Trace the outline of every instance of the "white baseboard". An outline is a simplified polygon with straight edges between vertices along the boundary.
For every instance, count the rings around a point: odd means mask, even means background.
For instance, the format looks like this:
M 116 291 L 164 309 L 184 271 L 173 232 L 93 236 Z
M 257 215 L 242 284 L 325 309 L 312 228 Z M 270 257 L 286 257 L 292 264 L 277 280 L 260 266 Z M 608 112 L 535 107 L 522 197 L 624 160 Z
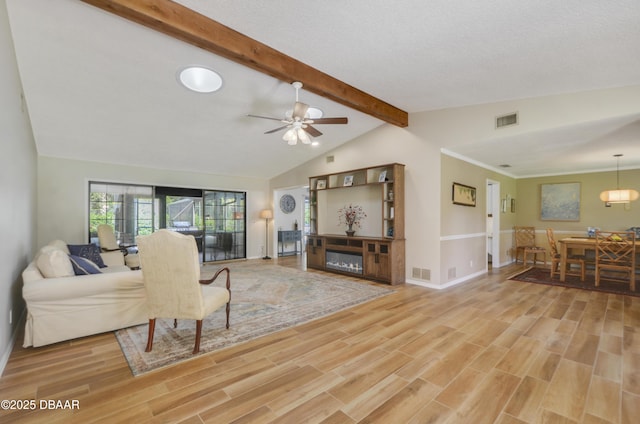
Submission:
M 418 280 L 406 279 L 406 283 L 425 287 L 439 290 L 451 287 L 462 283 L 474 278 L 487 274 L 488 270 L 484 269 L 475 273 L 453 280 L 441 285 Z
M 0 358 L 0 375 L 1 377 L 7 364 L 13 349 L 16 343 L 19 331 L 24 325 L 24 321 L 26 316 L 26 307 L 19 319 L 11 337 L 9 344 L 5 350 Z

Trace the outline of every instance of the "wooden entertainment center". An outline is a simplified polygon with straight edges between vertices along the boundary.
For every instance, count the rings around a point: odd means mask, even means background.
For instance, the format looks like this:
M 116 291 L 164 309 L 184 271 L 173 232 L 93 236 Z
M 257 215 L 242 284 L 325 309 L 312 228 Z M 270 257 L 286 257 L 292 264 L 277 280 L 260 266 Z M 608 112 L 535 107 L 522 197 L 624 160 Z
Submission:
M 396 163 L 388 164 L 324 175 L 309 177 L 310 203 L 310 233 L 307 244 L 307 267 L 379 281 L 394 285 L 405 283 L 404 188 L 404 165 Z M 362 206 L 367 215 L 362 227 L 354 236 L 340 235 L 341 228 L 335 225 L 337 210 L 350 204 Z

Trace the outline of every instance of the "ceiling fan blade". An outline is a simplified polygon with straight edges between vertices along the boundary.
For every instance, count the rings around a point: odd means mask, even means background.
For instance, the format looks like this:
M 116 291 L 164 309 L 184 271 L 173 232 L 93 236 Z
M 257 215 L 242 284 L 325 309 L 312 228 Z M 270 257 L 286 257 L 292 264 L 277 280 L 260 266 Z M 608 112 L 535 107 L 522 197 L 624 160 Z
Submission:
M 289 127 L 289 125 L 286 125 L 282 126 L 272 130 L 267 131 L 263 134 L 269 134 L 274 133 L 283 129 Z
M 300 120 L 304 120 L 306 114 L 309 107 L 308 105 L 300 102 L 296 102 L 294 108 L 293 112 L 293 116 L 294 120 L 297 116 Z
M 348 118 L 346 117 L 335 117 L 333 118 L 325 118 L 313 119 L 313 123 L 316 124 L 347 124 L 348 122 Z
M 315 128 L 308 124 L 302 128 L 307 132 L 307 133 L 313 137 L 318 137 L 322 135 L 322 133 Z
M 284 119 L 278 118 L 268 117 L 256 115 L 248 114 L 247 116 L 249 117 L 265 119 L 273 120 L 278 121 L 280 121 L 287 122 L 282 120 Z

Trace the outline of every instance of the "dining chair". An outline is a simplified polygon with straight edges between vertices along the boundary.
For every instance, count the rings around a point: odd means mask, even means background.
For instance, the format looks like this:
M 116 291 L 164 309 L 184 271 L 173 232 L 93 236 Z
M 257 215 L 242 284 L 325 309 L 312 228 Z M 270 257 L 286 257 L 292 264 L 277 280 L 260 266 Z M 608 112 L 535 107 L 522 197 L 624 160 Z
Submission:
M 584 255 L 577 255 L 571 254 L 565 259 L 566 267 L 566 275 L 573 275 L 580 276 L 582 282 L 585 282 L 586 270 L 586 259 Z M 557 245 L 555 239 L 554 233 L 552 228 L 546 229 L 547 237 L 550 246 L 551 254 L 551 264 L 550 277 L 552 278 L 556 275 L 560 275 L 560 265 L 562 261 L 561 255 L 558 251 Z M 576 264 L 580 266 L 580 273 L 571 273 L 571 264 Z
M 138 237 L 138 244 L 146 293 L 149 324 L 146 352 L 152 351 L 156 318 L 173 318 L 175 328 L 179 319 L 196 319 L 195 345 L 193 355 L 199 352 L 203 319 L 226 304 L 226 328 L 229 329 L 230 301 L 230 270 L 226 267 L 218 269 L 211 279 L 201 280 L 198 248 L 194 236 L 163 229 L 148 235 Z M 226 272 L 226 283 L 225 288 L 211 285 L 222 272 Z
M 595 286 L 599 286 L 601 280 L 606 280 L 620 282 L 629 282 L 631 291 L 635 291 L 636 234 L 631 231 L 596 231 L 596 257 L 595 280 Z
M 535 240 L 535 227 L 527 226 L 514 226 L 516 256 L 515 257 L 516 263 L 518 262 L 518 258 L 522 256 L 523 265 L 527 265 L 527 258 L 529 255 L 533 255 L 533 265 L 536 265 L 538 258 L 538 254 L 543 254 L 543 264 L 546 264 L 546 249 L 540 246 L 537 246 Z

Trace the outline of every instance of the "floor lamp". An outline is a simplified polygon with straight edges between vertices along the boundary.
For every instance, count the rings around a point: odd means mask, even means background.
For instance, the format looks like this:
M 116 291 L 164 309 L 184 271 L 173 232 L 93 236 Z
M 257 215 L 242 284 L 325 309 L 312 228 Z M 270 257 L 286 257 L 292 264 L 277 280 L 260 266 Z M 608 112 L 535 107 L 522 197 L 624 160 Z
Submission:
M 269 239 L 268 234 L 269 220 L 273 218 L 273 214 L 271 210 L 269 209 L 265 209 L 260 212 L 260 218 L 265 219 L 265 234 L 266 238 L 265 251 L 265 255 L 262 259 L 271 259 L 268 254 Z

